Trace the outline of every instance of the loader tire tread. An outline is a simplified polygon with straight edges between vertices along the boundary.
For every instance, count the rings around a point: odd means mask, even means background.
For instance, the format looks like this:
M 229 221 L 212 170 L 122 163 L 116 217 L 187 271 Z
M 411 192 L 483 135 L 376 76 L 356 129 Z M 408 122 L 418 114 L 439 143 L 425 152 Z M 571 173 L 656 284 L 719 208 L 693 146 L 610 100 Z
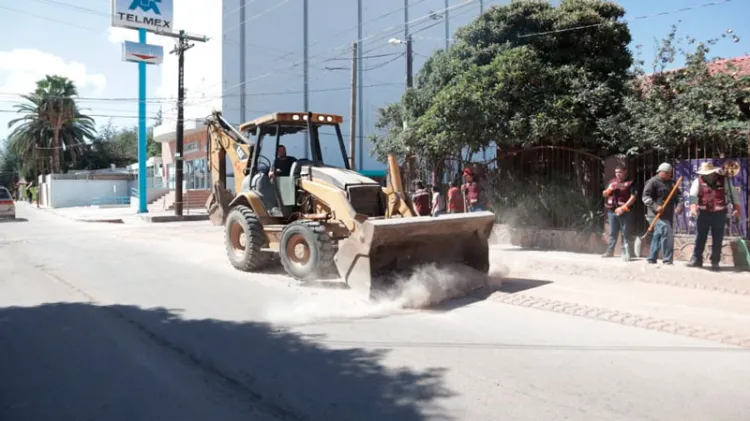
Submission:
M 315 237 L 316 244 L 318 255 L 317 260 L 310 269 L 303 273 L 301 273 L 292 266 L 288 258 L 284 256 L 285 251 L 283 245 L 280 248 L 280 260 L 284 269 L 287 274 L 300 281 L 313 281 L 327 274 L 331 271 L 334 266 L 334 256 L 336 252 L 336 248 L 333 241 L 327 233 L 325 228 L 321 223 L 313 221 L 302 221 L 300 222 L 294 222 L 288 225 L 285 230 L 300 225 L 306 227 Z M 282 232 L 282 245 L 284 236 Z
M 263 226 L 253 211 L 248 207 L 240 205 L 233 208 L 225 217 L 227 223 L 231 222 L 238 215 L 246 235 L 246 252 L 241 260 L 235 259 L 228 226 L 225 226 L 225 244 L 228 257 L 233 267 L 241 271 L 250 272 L 261 270 L 269 264 L 273 257 L 272 253 L 261 250 L 266 242 Z

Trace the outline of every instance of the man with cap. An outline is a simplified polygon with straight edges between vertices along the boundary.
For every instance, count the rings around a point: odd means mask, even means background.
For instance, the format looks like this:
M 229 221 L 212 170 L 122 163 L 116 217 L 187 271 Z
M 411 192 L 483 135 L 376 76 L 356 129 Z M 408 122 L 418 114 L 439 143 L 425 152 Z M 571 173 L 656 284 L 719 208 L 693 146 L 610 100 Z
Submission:
M 464 168 L 463 175 L 465 182 L 462 186 L 461 189 L 466 199 L 466 209 L 470 212 L 476 212 L 483 211 L 485 208 L 482 198 L 481 189 L 471 168 Z
M 727 216 L 727 212 L 731 211 L 733 217 L 739 216 L 739 208 L 735 205 L 740 203 L 737 193 L 724 173 L 721 168 L 716 168 L 712 162 L 704 162 L 698 172 L 698 176 L 691 185 L 689 199 L 691 216 L 696 217 L 697 233 L 692 257 L 687 266 L 694 267 L 703 267 L 703 255 L 710 230 L 712 239 L 711 262 L 711 270 L 718 270 L 720 261 L 725 227 Z
M 656 264 L 659 253 L 661 251 L 664 264 L 669 265 L 673 264 L 674 243 L 673 222 L 675 211 L 680 212 L 681 207 L 676 207 L 680 202 L 680 192 L 678 187 L 670 203 L 665 203 L 675 184 L 673 178 L 673 167 L 667 163 L 662 163 L 658 167 L 656 175 L 647 181 L 643 189 L 642 200 L 647 209 L 648 220 L 652 221 L 660 211 L 661 215 L 655 226 L 647 260 L 648 264 Z

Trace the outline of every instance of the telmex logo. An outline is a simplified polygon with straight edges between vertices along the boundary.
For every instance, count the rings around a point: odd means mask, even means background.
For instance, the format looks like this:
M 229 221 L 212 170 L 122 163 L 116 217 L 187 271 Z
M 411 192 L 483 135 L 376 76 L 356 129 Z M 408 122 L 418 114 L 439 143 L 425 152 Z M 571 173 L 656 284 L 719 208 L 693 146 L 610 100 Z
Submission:
M 157 15 L 161 15 L 160 8 L 159 10 L 158 4 L 163 0 L 133 0 L 128 10 L 135 10 L 139 8 L 145 12 L 153 11 L 153 13 Z

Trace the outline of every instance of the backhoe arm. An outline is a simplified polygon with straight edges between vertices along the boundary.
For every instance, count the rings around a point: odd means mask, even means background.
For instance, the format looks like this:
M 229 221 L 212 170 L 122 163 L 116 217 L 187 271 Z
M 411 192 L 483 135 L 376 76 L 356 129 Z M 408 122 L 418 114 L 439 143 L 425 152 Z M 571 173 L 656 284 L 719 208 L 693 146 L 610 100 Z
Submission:
M 390 218 L 397 215 L 404 217 L 410 217 L 419 216 L 412 201 L 408 196 L 403 187 L 403 182 L 398 161 L 395 155 L 389 154 L 387 158 L 388 162 L 388 186 L 384 189 L 387 199 L 386 217 Z
M 228 206 L 234 196 L 227 188 L 226 184 L 227 172 L 226 160 L 228 156 L 234 172 L 234 189 L 235 195 L 242 190 L 242 183 L 247 171 L 248 159 L 251 155 L 252 144 L 226 121 L 218 111 L 214 111 L 206 121 L 208 137 L 208 149 L 211 179 L 213 181 L 212 192 L 205 204 L 211 220 L 215 225 L 223 224 L 224 218 L 227 213 Z

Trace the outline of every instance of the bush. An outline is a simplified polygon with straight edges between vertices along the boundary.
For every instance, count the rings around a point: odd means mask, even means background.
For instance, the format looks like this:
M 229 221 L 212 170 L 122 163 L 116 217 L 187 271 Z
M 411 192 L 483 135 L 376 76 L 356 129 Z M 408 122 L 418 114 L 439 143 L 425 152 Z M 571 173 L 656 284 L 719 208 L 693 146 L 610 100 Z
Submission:
M 560 177 L 544 180 L 540 178 L 534 178 L 509 182 L 507 178 L 505 183 L 492 183 L 498 187 L 493 187 L 493 209 L 501 222 L 520 228 L 559 229 L 567 229 L 585 232 L 597 232 L 601 230 L 604 216 L 602 199 L 588 193 L 575 181 Z

